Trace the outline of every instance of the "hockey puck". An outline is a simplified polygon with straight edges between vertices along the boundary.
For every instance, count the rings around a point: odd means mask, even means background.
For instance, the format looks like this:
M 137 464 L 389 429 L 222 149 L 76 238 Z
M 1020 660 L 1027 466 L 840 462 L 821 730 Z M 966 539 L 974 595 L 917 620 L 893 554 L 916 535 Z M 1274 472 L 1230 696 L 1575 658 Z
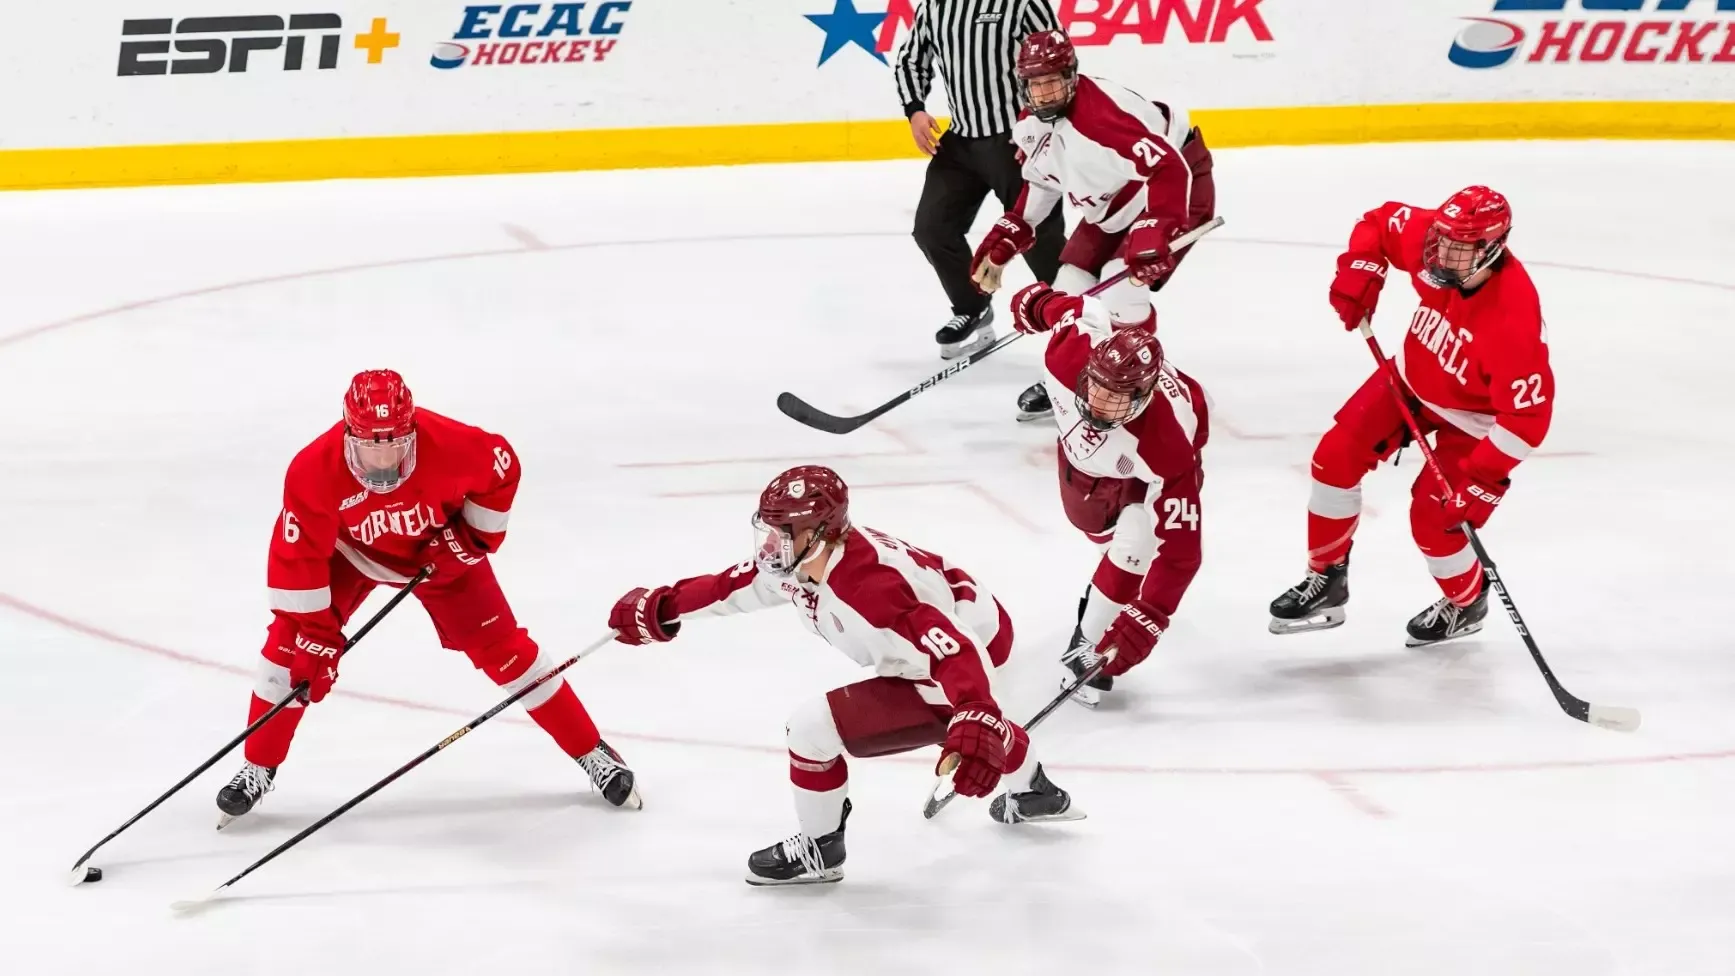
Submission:
M 101 869 L 97 867 L 92 866 L 86 868 L 84 882 L 91 883 L 99 882 L 103 880 L 103 873 Z

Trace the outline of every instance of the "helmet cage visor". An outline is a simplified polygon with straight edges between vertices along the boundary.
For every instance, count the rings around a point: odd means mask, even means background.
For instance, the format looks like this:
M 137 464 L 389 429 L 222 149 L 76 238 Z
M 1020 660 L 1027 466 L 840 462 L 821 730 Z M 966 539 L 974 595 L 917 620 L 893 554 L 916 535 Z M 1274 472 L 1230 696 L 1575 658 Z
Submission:
M 1494 263 L 1502 255 L 1509 228 L 1502 228 L 1497 236 L 1485 239 L 1478 236 L 1464 236 L 1442 221 L 1435 221 L 1428 228 L 1424 236 L 1422 256 L 1423 266 L 1428 275 L 1444 286 L 1457 287 Z
M 751 518 L 755 536 L 755 563 L 761 572 L 780 577 L 789 577 L 812 556 L 825 531 L 824 522 L 815 527 L 798 550 L 795 538 L 799 530 L 788 524 L 779 525 L 767 522 L 757 511 Z
M 1043 121 L 1053 121 L 1061 117 L 1070 105 L 1076 91 L 1077 75 L 1075 70 L 1070 69 L 1026 77 L 1020 76 L 1018 83 L 1021 99 L 1032 115 Z
M 1099 382 L 1086 370 L 1080 377 L 1075 394 L 1076 408 L 1086 424 L 1099 431 L 1111 430 L 1124 425 L 1139 416 L 1149 403 L 1154 391 L 1154 384 L 1142 390 L 1124 388 Z
M 416 460 L 416 432 L 412 431 L 401 436 L 373 438 L 361 437 L 346 431 L 344 452 L 347 465 L 353 476 L 370 492 L 387 493 L 399 487 L 414 471 Z

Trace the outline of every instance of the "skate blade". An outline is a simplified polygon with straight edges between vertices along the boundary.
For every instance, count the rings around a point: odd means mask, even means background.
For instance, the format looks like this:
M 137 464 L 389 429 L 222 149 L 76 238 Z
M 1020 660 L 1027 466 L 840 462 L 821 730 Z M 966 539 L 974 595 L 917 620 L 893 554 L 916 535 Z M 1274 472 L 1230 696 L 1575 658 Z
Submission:
M 1018 816 L 1011 820 L 1002 820 L 997 822 L 1010 826 L 1020 824 L 1040 824 L 1076 821 L 1087 819 L 1088 814 L 1074 806 L 1070 806 L 1067 810 L 1060 813 L 1040 816 Z
M 1346 613 L 1344 607 L 1333 607 L 1304 618 L 1289 620 L 1272 617 L 1268 627 L 1270 633 L 1278 635 L 1294 634 L 1334 628 L 1342 625 L 1346 619 Z
M 816 874 L 805 874 L 784 880 L 769 879 L 749 874 L 744 880 L 751 886 L 760 887 L 794 886 L 801 885 L 835 883 L 843 879 L 843 868 L 833 868 L 824 870 Z
M 216 825 L 216 830 L 221 831 L 239 819 L 239 816 L 225 813 L 220 813 L 218 821 Z
M 1410 648 L 1417 648 L 1437 645 L 1479 633 L 1484 628 L 1480 622 L 1470 627 L 1449 636 L 1435 640 L 1421 640 L 1411 636 L 1406 637 L 1406 646 Z
M 970 355 L 991 345 L 996 338 L 991 328 L 987 328 L 976 333 L 971 338 L 959 343 L 940 345 L 940 357 L 944 362 Z
M 1051 409 L 1046 411 L 1031 412 L 1020 410 L 1016 418 L 1017 422 L 1022 423 L 1034 423 L 1045 420 L 1049 420 L 1053 418 L 1055 412 Z
M 1071 694 L 1071 700 L 1092 709 L 1096 709 L 1100 705 L 1102 698 L 1102 692 L 1098 689 L 1092 688 L 1087 685 L 1081 685 Z M 1060 684 L 1061 691 L 1069 688 L 1077 678 L 1068 672 L 1067 677 L 1063 678 Z

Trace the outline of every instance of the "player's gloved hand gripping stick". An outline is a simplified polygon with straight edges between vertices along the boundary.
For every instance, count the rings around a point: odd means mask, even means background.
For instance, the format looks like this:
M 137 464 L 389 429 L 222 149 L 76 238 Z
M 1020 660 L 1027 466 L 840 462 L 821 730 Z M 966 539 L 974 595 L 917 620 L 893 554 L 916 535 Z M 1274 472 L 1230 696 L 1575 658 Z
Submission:
M 1499 575 L 1495 565 L 1472 524 L 1466 520 L 1460 525 L 1482 566 L 1485 583 L 1498 597 L 1561 708 L 1571 717 L 1604 728 L 1621 731 L 1634 731 L 1640 726 L 1640 713 L 1632 708 L 1591 704 L 1573 695 L 1563 687 L 1544 658 Z M 1455 491 L 1438 462 L 1403 394 L 1402 381 L 1393 362 L 1385 356 L 1373 333 L 1369 320 L 1364 317 L 1358 328 L 1379 365 L 1414 441 L 1421 451 L 1427 466 L 1449 499 Z
M 789 392 L 780 393 L 777 402 L 778 409 L 797 422 L 813 428 L 835 434 L 847 434 L 867 424 L 900 405 L 979 362 L 1021 337 L 1023 333 L 1014 331 L 983 349 L 954 363 L 943 370 L 866 413 L 850 417 L 840 417 L 821 411 Z M 1224 224 L 1224 219 L 1219 216 L 1179 236 L 1169 245 L 1171 253 L 1182 250 Z M 1126 278 L 1130 272 L 1124 270 L 1084 292 L 1084 297 L 1094 296 Z

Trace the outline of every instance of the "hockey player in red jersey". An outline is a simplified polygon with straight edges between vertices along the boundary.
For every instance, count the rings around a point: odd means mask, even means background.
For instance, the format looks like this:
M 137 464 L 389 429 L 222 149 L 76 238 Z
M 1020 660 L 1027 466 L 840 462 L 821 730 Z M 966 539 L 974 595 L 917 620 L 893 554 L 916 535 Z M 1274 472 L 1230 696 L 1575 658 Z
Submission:
M 848 489 L 836 472 L 821 466 L 799 466 L 779 474 L 762 492 L 754 520 L 759 543 L 756 557 L 721 573 L 628 592 L 615 604 L 608 623 L 626 644 L 668 641 L 691 618 L 794 606 L 807 630 L 877 674 L 800 704 L 786 724 L 790 771 L 800 829 L 794 836 L 750 855 L 746 880 L 755 886 L 839 881 L 845 857 L 844 826 L 850 811 L 845 754 L 866 759 L 938 744 L 960 760 L 952 778 L 958 794 L 981 797 L 999 791 L 989 815 L 1002 823 L 1081 819 L 1067 793 L 1047 779 L 1023 729 L 1004 718 L 994 695 L 991 676 L 1006 663 L 1013 642 L 1012 623 L 1000 603 L 966 572 L 936 555 L 850 521 Z
M 1365 214 L 1352 232 L 1348 249 L 1338 259 L 1329 302 L 1347 330 L 1373 315 L 1389 265 L 1409 274 L 1420 301 L 1395 359 L 1410 403 L 1453 489 L 1445 498 L 1434 476 L 1424 468 L 1412 486 L 1411 532 L 1444 596 L 1408 622 L 1408 645 L 1422 646 L 1480 631 L 1487 607 L 1482 568 L 1461 527 L 1464 522 L 1481 529 L 1504 497 L 1514 468 L 1542 443 L 1549 427 L 1555 392 L 1538 292 L 1523 266 L 1505 245 L 1513 222 L 1507 199 L 1485 186 L 1472 186 L 1453 194 L 1438 210 L 1390 202 Z M 1348 559 L 1361 508 L 1361 479 L 1408 441 L 1409 433 L 1383 370 L 1375 372 L 1338 412 L 1313 454 L 1308 521 L 1308 576 L 1271 603 L 1272 633 L 1290 633 L 1339 626 L 1345 619 Z
M 532 683 L 549 665 L 506 601 L 489 559 L 505 539 L 511 505 L 519 484 L 520 462 L 504 438 L 415 406 L 409 389 L 396 371 L 374 369 L 356 375 L 345 395 L 342 419 L 294 456 L 285 479 L 284 499 L 270 545 L 266 576 L 272 614 L 248 717 L 254 721 L 304 680 L 310 685 L 304 701 L 293 702 L 246 741 L 246 765 L 217 796 L 223 824 L 251 810 L 272 785 L 308 705 L 322 701 L 336 681 L 345 623 L 376 585 L 401 586 L 430 563 L 433 572 L 413 593 L 429 614 L 444 647 L 462 652 L 494 682 L 512 693 Z M 578 697 L 564 680 L 547 683 L 520 700 L 530 716 L 583 768 L 595 788 L 615 806 L 640 807 L 632 773 L 601 737 Z
M 1159 640 L 1201 564 L 1201 453 L 1209 435 L 1209 402 L 1202 385 L 1167 361 L 1148 323 L 1118 328 L 1103 301 L 1065 294 L 1039 282 L 1023 289 L 1011 300 L 1014 326 L 1027 334 L 1051 332 L 1045 356 L 1045 379 L 1059 425 L 1057 456 L 1062 504 L 1070 521 L 1103 551 L 1101 560 L 1080 607 L 1078 624 L 1062 661 L 1075 676 L 1083 675 L 1114 647 L 1113 659 L 1075 697 L 1093 707 L 1118 676 L 1145 659 Z
M 1212 155 L 1184 109 L 1148 99 L 1114 82 L 1079 74 L 1076 52 L 1064 31 L 1052 30 L 1029 34 L 1020 49 L 1015 63 L 1026 106 L 1012 133 L 1024 160 L 1025 186 L 1015 206 L 1000 218 L 976 249 L 971 274 L 985 291 L 997 290 L 1003 267 L 1034 244 L 1034 228 L 1064 199 L 1078 209 L 1080 221 L 1063 248 L 1054 289 L 1075 295 L 1126 266 L 1131 275 L 1099 296 L 1117 326 L 1154 322 L 1150 294 L 1166 284 L 1185 252 L 1171 252 L 1170 242 L 1216 214 Z M 1032 421 L 1053 414 L 1044 383 L 1037 383 L 1019 396 L 1019 420 Z

